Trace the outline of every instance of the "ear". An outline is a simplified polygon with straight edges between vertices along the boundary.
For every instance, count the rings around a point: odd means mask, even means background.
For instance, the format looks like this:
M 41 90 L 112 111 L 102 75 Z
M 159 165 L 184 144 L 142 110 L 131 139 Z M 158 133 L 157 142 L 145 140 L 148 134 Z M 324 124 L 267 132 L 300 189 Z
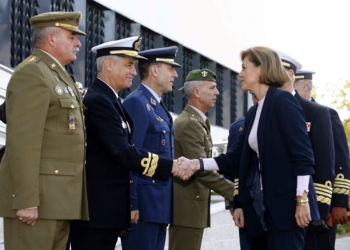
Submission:
M 103 62 L 104 66 L 104 67 L 107 71 L 111 72 L 112 70 L 113 61 L 109 58 L 105 58 Z
M 309 87 L 309 80 L 305 80 L 303 85 L 304 89 L 308 91 Z
M 197 97 L 198 99 L 200 96 L 200 89 L 198 88 L 194 88 L 193 91 L 193 96 Z
M 55 46 L 56 42 L 56 38 L 54 34 L 53 33 L 49 33 L 47 36 L 47 38 L 46 38 L 48 42 L 51 46 Z
M 152 76 L 157 77 L 158 75 L 158 70 L 159 70 L 157 65 L 156 64 L 152 64 L 150 67 L 150 72 Z

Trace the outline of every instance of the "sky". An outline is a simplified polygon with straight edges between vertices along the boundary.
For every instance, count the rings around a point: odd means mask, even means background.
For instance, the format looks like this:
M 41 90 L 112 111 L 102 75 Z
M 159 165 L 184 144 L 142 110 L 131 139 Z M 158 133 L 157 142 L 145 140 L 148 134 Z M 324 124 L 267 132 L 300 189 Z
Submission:
M 335 0 L 331 1 L 321 0 L 296 0 L 290 1 L 266 0 L 265 9 L 265 33 L 266 45 L 273 48 L 280 50 L 292 56 L 299 61 L 303 65 L 303 69 L 316 71 L 313 81 L 316 88 L 316 93 L 319 97 L 324 93 L 324 97 L 317 100 L 319 103 L 327 104 L 332 100 L 331 95 L 333 89 L 341 86 L 346 80 L 350 81 L 350 6 L 350 2 L 345 0 Z

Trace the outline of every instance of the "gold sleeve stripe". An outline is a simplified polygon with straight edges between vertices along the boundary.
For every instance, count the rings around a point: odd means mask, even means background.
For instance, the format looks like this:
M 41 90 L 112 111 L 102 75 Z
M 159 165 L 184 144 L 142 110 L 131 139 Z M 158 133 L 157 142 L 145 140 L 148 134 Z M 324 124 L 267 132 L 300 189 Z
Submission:
M 334 187 L 342 188 L 346 188 L 349 189 L 350 188 L 349 185 L 339 184 L 335 184 Z
M 344 180 L 335 180 L 335 184 L 349 185 L 350 187 L 350 181 Z
M 317 187 L 326 189 L 331 190 L 332 190 L 332 185 L 331 181 L 327 181 L 326 184 L 314 183 L 314 186 Z
M 332 194 L 332 190 L 334 189 L 326 189 L 315 186 L 316 193 L 317 191 L 322 192 L 323 192 L 327 194 L 327 193 L 331 195 Z
M 319 190 L 316 190 L 316 195 L 320 195 L 330 198 L 332 197 L 332 192 L 328 193 L 323 192 Z
M 234 196 L 238 195 L 239 193 L 238 189 L 235 189 L 234 192 Z
M 148 153 L 148 157 L 141 160 L 141 167 L 142 165 L 145 169 L 142 174 L 150 177 L 154 177 L 153 176 L 155 173 L 158 166 L 159 156 L 155 154 Z
M 333 193 L 334 194 L 341 194 L 348 195 L 349 193 L 349 188 L 334 188 Z
M 330 198 L 319 195 L 317 195 L 317 201 L 321 203 L 325 203 L 329 205 L 330 205 L 331 201 L 331 199 Z

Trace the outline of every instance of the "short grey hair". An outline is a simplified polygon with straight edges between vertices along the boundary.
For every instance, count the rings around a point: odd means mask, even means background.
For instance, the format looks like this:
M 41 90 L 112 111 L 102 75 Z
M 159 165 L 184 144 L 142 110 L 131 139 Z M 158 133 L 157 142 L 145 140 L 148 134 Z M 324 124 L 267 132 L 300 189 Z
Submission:
M 201 89 L 203 87 L 204 81 L 188 81 L 184 83 L 183 92 L 184 90 L 184 96 L 187 97 L 188 100 L 192 98 L 193 92 L 194 89 L 196 88 Z
M 103 68 L 103 64 L 104 60 L 108 58 L 110 59 L 115 63 L 117 63 L 119 60 L 119 56 L 111 55 L 105 55 L 107 56 L 102 56 L 97 58 L 96 61 L 97 72 L 101 72 Z
M 312 80 L 308 79 L 300 79 L 298 80 L 297 80 L 293 83 L 296 84 L 299 86 L 303 84 L 305 80 L 308 80 L 309 81 L 308 92 L 310 95 L 312 90 L 313 84 Z
M 59 28 L 55 27 L 42 27 L 34 29 L 33 34 L 33 39 L 35 47 L 40 47 L 43 41 L 45 40 L 49 33 L 53 33 L 56 37 L 60 32 Z

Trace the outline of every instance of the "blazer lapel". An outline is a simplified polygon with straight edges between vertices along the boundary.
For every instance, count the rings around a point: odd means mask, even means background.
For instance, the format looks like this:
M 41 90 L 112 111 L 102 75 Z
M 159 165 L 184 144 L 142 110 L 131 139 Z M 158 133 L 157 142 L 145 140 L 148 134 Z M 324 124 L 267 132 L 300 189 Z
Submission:
M 259 155 L 259 159 L 261 163 L 262 162 L 264 157 L 264 133 L 266 125 L 266 122 L 269 115 L 269 107 L 271 98 L 273 94 L 277 89 L 275 88 L 276 87 L 270 86 L 265 97 L 265 98 L 261 112 L 260 118 L 258 126 L 257 136 L 258 140 Z

